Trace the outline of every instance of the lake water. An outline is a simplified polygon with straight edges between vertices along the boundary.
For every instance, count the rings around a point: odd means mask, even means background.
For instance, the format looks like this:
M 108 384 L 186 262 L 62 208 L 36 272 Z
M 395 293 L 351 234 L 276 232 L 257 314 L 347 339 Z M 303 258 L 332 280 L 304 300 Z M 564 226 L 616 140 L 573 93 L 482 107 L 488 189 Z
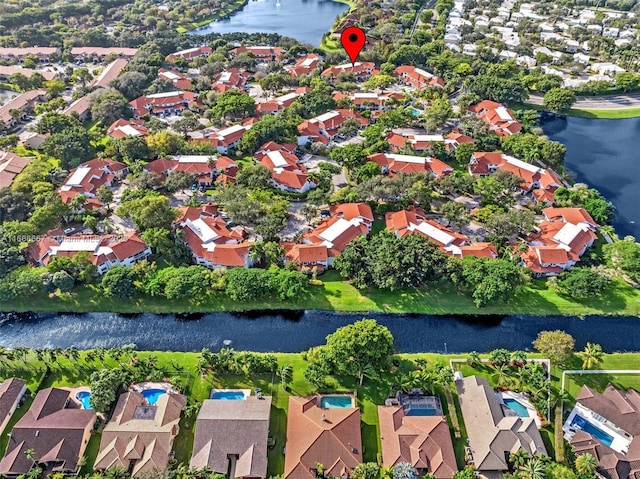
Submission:
M 255 33 L 275 33 L 285 36 L 292 37 L 302 43 L 308 43 L 318 47 L 322 37 L 331 27 L 336 17 L 348 9 L 348 5 L 330 0 L 249 0 L 246 6 L 226 19 L 215 21 L 206 26 L 191 30 L 189 34 L 230 33 L 236 32 Z
M 125 316 L 111 313 L 18 315 L 0 325 L 0 347 L 26 346 L 36 348 L 73 346 L 83 349 L 120 346 L 134 343 L 142 350 L 198 351 L 204 347 L 216 350 L 226 345 L 237 350 L 296 352 L 324 343 L 326 336 L 340 327 L 361 319 L 363 314 L 345 314 L 317 311 L 302 312 L 239 314 L 217 313 L 181 320 L 172 315 L 143 314 L 135 316 Z M 449 352 L 488 351 L 497 348 L 529 350 L 539 331 L 562 328 L 576 338 L 576 349 L 582 349 L 587 341 L 600 343 L 605 351 L 639 351 L 640 320 L 636 317 L 613 317 L 593 316 L 584 318 L 556 316 L 461 317 L 447 316 L 375 314 L 365 314 L 388 327 L 394 336 L 396 349 L 403 352 Z
M 585 183 L 599 190 L 616 207 L 616 214 L 612 224 L 620 236 L 632 235 L 640 240 L 640 118 L 613 120 L 568 117 L 564 119 L 554 119 L 543 124 L 545 133 L 553 140 L 559 141 L 567 147 L 566 166 L 575 176 L 576 181 Z

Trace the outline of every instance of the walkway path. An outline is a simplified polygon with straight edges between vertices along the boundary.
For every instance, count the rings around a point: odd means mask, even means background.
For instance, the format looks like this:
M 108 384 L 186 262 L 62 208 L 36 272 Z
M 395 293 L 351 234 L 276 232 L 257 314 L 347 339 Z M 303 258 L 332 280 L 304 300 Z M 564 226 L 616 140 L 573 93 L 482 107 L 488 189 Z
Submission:
M 632 93 L 628 94 L 612 95 L 586 97 L 579 97 L 573 105 L 573 109 L 594 110 L 604 110 L 640 108 L 640 93 Z M 532 104 L 539 105 L 543 105 L 543 96 L 539 95 L 530 95 L 527 102 Z

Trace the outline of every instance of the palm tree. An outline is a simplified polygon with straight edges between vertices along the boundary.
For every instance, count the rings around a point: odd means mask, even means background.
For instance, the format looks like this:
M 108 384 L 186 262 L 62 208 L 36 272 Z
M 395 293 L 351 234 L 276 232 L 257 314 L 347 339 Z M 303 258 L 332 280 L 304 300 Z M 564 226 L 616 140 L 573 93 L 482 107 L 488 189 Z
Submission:
M 293 373 L 293 367 L 289 364 L 283 366 L 279 369 L 278 374 L 280 378 L 283 389 L 286 390 L 289 383 L 291 382 Z
M 514 469 L 519 469 L 527 463 L 530 458 L 528 452 L 522 449 L 518 449 L 515 453 L 509 455 L 509 461 L 511 465 L 512 465 Z
M 520 476 L 524 479 L 545 479 L 546 473 L 546 469 L 544 463 L 538 458 L 535 457 L 528 460 L 524 465 L 519 468 Z
M 474 367 L 480 364 L 481 364 L 481 359 L 480 355 L 477 351 L 474 351 L 470 352 L 467 358 L 467 364 L 468 364 L 472 367 Z
M 359 384 L 362 385 L 365 377 L 368 379 L 374 379 L 378 377 L 378 373 L 374 367 L 369 363 L 368 362 L 361 370 L 359 374 Z
M 602 359 L 603 353 L 601 345 L 588 342 L 587 343 L 582 353 L 580 354 L 583 359 L 582 369 L 590 369 L 596 367 L 600 363 Z
M 509 367 L 507 365 L 503 364 L 496 367 L 493 376 L 496 380 L 497 386 L 505 386 L 507 375 L 509 371 Z
M 585 453 L 578 456 L 575 461 L 575 465 L 576 469 L 581 475 L 590 476 L 594 476 L 597 468 L 597 462 L 593 455 L 589 453 Z

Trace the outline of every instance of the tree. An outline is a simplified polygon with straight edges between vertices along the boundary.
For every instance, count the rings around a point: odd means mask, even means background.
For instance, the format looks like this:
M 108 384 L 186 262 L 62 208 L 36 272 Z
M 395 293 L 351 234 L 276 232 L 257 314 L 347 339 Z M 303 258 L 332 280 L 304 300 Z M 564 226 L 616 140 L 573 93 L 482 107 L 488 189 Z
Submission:
M 171 238 L 171 231 L 163 228 L 152 227 L 144 231 L 141 236 L 144 242 L 158 255 L 164 255 L 168 254 L 174 244 Z
M 214 117 L 222 119 L 231 118 L 243 118 L 252 115 L 255 111 L 255 101 L 246 93 L 237 89 L 233 89 L 225 92 L 217 97 L 215 106 L 212 109 Z
M 592 477 L 594 476 L 597 468 L 597 462 L 593 455 L 587 452 L 579 455 L 575 460 L 575 466 L 578 473 L 585 476 Z
M 454 472 L 453 477 L 453 479 L 474 479 L 478 476 L 476 476 L 475 468 L 472 466 L 465 466 L 463 470 Z
M 534 348 L 554 362 L 563 365 L 567 364 L 573 355 L 575 341 L 571 335 L 563 331 L 557 330 L 553 331 L 543 331 L 538 334 L 537 339 L 533 342 Z
M 293 375 L 293 367 L 289 364 L 282 366 L 278 371 L 278 375 L 280 378 L 283 389 L 286 391 L 288 386 L 292 379 Z
M 45 134 L 49 133 L 52 134 L 59 133 L 81 126 L 80 122 L 76 118 L 56 112 L 47 112 L 41 117 L 36 126 L 36 130 L 38 133 Z
M 608 287 L 610 283 L 609 279 L 604 276 L 597 271 L 593 269 L 585 267 L 575 267 L 568 271 L 562 272 L 559 276 L 557 282 L 557 288 L 563 294 L 572 298 L 579 299 L 586 299 L 601 295 Z
M 67 292 L 73 289 L 75 282 L 74 278 L 70 274 L 65 271 L 59 271 L 53 274 L 53 283 L 55 287 L 59 289 L 63 292 Z
M 602 347 L 598 344 L 587 342 L 587 343 L 584 349 L 580 354 L 583 360 L 582 369 L 590 369 L 598 366 L 602 359 L 603 354 Z
M 242 185 L 251 190 L 268 188 L 271 177 L 271 171 L 262 164 L 256 163 L 247 166 L 238 172 L 236 178 L 237 184 Z
M 513 295 L 524 281 L 521 269 L 512 262 L 504 259 L 478 258 L 470 256 L 462 259 L 462 275 L 463 285 L 472 295 L 475 305 L 479 308 L 501 300 L 506 301 Z
M 169 229 L 176 216 L 176 212 L 170 206 L 169 199 L 162 196 L 146 196 L 146 197 L 124 203 L 118 210 L 118 216 L 122 216 L 130 218 L 140 230 L 144 230 L 155 227 Z
M 470 216 L 469 212 L 464 204 L 454 201 L 448 201 L 441 207 L 441 212 L 445 219 L 452 225 L 459 230 L 464 226 L 468 224 L 470 220 Z
M 131 100 L 142 95 L 147 84 L 147 77 L 142 72 L 132 70 L 123 73 L 115 79 L 111 81 L 110 86 L 121 92 L 126 98 Z
M 417 471 L 410 463 L 404 462 L 400 462 L 394 466 L 393 471 L 393 479 L 417 479 L 418 475 Z
M 159 188 L 163 185 L 162 177 L 158 174 L 154 172 L 143 170 L 131 183 L 139 190 L 146 190 L 150 191 L 155 190 Z
M 102 278 L 101 283 L 105 296 L 121 299 L 131 298 L 135 293 L 136 289 L 133 282 L 138 278 L 134 270 L 125 266 L 114 266 L 107 271 Z
M 425 129 L 428 131 L 433 131 L 444 125 L 453 115 L 453 110 L 451 104 L 448 99 L 437 99 L 433 101 L 430 107 L 426 110 L 424 115 L 425 119 Z
M 631 278 L 636 279 L 640 278 L 640 243 L 636 242 L 634 237 L 628 236 L 622 240 L 616 241 L 610 244 L 605 244 L 602 248 L 607 265 L 613 268 L 621 270 L 623 273 L 628 274 Z
M 538 458 L 534 457 L 529 459 L 524 465 L 519 468 L 520 476 L 524 479 L 546 479 L 545 464 Z
M 372 76 L 365 83 L 365 87 L 373 89 L 381 89 L 383 90 L 396 82 L 392 75 L 382 74 L 377 74 Z
M 357 168 L 352 174 L 353 179 L 359 182 L 363 182 L 368 180 L 381 174 L 381 166 L 374 162 L 368 161 L 365 164 Z
M 576 100 L 574 90 L 563 88 L 553 88 L 544 94 L 543 101 L 543 106 L 544 108 L 556 113 L 566 113 L 571 107 Z
M 393 337 L 386 327 L 378 325 L 375 320 L 364 319 L 347 326 L 341 327 L 335 332 L 327 336 L 326 349 L 328 359 L 336 371 L 359 378 L 360 385 L 363 380 L 363 371 L 369 364 L 378 371 L 382 371 L 385 367 L 393 354 Z
M 629 72 L 624 72 L 616 75 L 615 82 L 616 87 L 620 89 L 624 92 L 629 92 L 634 90 L 638 88 L 640 82 L 640 78 L 635 73 Z
M 187 135 L 188 132 L 194 131 L 202 128 L 202 125 L 195 116 L 185 116 L 172 124 L 172 128 L 177 132 L 183 135 Z
M 165 156 L 177 154 L 184 147 L 186 143 L 183 137 L 164 130 L 150 135 L 146 137 L 146 141 L 149 148 L 155 156 Z
M 363 463 L 356 466 L 351 475 L 351 479 L 379 479 L 380 475 L 380 468 L 377 463 L 369 462 L 367 463 Z
M 508 238 L 521 233 L 526 233 L 532 230 L 535 224 L 533 212 L 526 210 L 511 209 L 503 213 L 499 213 L 490 217 L 486 223 L 487 230 L 493 235 L 502 238 Z
M 46 155 L 59 159 L 63 168 L 68 169 L 74 168 L 80 164 L 93 158 L 95 150 L 91 143 L 91 137 L 88 131 L 81 127 L 74 127 L 58 133 L 54 133 L 43 142 L 42 149 Z
M 93 79 L 93 74 L 85 67 L 75 68 L 71 76 L 71 80 L 75 83 L 79 83 L 83 87 Z
M 112 191 L 107 185 L 102 185 L 97 189 L 96 194 L 97 199 L 101 202 L 107 206 L 107 211 L 110 211 L 110 204 L 113 200 L 114 195 Z
M 164 180 L 164 185 L 168 192 L 173 193 L 186 190 L 197 184 L 198 178 L 197 174 L 181 171 L 177 171 L 168 175 L 165 181 Z
M 119 92 L 113 89 L 99 89 L 89 95 L 88 99 L 91 106 L 91 113 L 93 120 L 98 121 L 105 125 L 109 125 L 122 116 L 124 108 L 127 103 L 126 98 Z

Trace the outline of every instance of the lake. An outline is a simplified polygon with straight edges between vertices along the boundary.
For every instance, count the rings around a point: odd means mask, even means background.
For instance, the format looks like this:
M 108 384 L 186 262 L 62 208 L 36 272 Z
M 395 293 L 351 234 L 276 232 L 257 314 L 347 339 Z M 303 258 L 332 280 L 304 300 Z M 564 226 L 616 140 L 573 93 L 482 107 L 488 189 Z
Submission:
M 74 346 L 81 349 L 119 346 L 134 343 L 142 350 L 198 351 L 205 347 L 216 350 L 226 345 L 237 350 L 288 352 L 298 352 L 324 343 L 326 336 L 338 328 L 361 319 L 364 314 L 344 314 L 321 311 L 284 312 L 286 313 L 258 312 L 249 314 L 216 313 L 180 319 L 172 315 L 123 315 L 108 313 L 66 314 L 36 314 L 0 315 L 4 320 L 0 327 L 0 347 L 25 346 L 35 348 Z M 600 343 L 606 352 L 639 350 L 640 320 L 636 317 L 616 317 L 592 316 L 584 318 L 557 316 L 536 317 L 532 316 L 457 316 L 405 315 L 371 313 L 365 315 L 388 327 L 394 336 L 396 350 L 403 352 L 441 352 L 458 353 L 476 350 L 482 352 L 498 348 L 529 350 L 532 342 L 540 331 L 552 329 L 563 329 L 575 337 L 577 350 L 582 349 L 587 341 Z
M 543 126 L 545 133 L 551 139 L 562 143 L 567 147 L 566 168 L 574 173 L 576 181 L 585 183 L 599 190 L 616 207 L 616 213 L 612 223 L 620 237 L 632 235 L 640 239 L 640 118 L 611 120 L 568 117 L 564 119 L 559 118 L 546 122 Z
M 331 0 L 249 0 L 246 6 L 226 19 L 214 21 L 205 26 L 189 31 L 189 34 L 230 33 L 236 32 L 255 33 L 276 33 L 284 36 L 293 37 L 301 43 L 308 43 L 318 47 L 322 37 L 331 27 L 336 17 L 349 9 L 348 5 Z

